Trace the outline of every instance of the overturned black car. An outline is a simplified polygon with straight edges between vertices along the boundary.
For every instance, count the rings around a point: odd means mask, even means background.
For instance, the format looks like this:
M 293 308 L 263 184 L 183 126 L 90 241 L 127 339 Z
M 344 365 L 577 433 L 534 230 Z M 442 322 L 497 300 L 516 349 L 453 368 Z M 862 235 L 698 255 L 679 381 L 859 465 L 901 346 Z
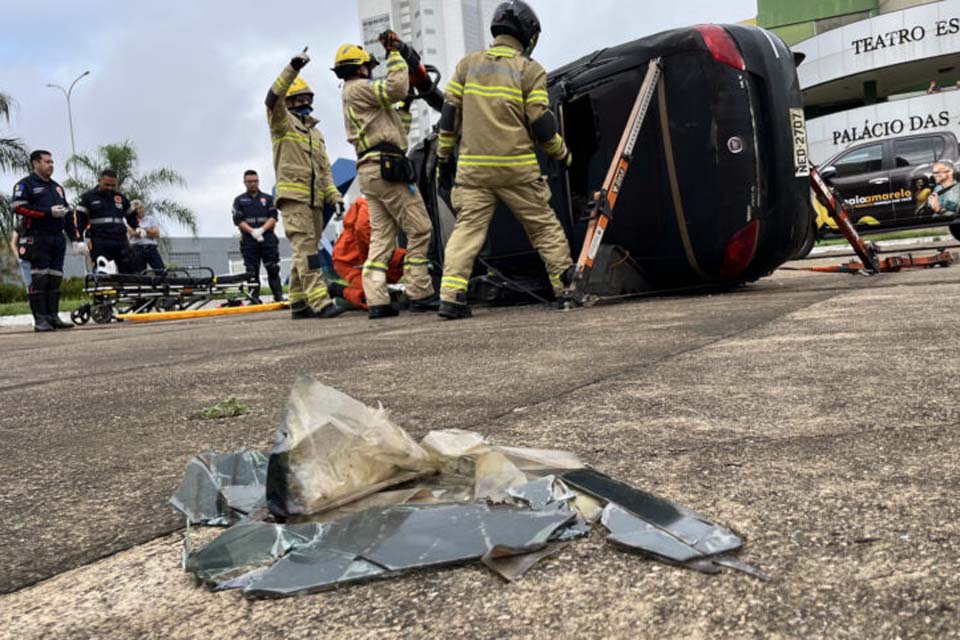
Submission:
M 554 210 L 567 235 L 575 259 L 582 247 L 588 223 L 588 204 L 604 180 L 651 59 L 662 58 L 662 81 L 646 115 L 620 198 L 591 277 L 590 288 L 598 297 L 702 287 L 727 287 L 764 277 L 793 256 L 803 243 L 810 227 L 809 172 L 801 98 L 793 55 L 782 39 L 759 28 L 736 25 L 702 25 L 670 31 L 596 52 L 550 73 L 548 82 L 551 104 L 575 161 L 569 170 L 540 153 L 540 167 L 551 183 Z M 471 296 L 478 301 L 507 302 L 551 295 L 543 265 L 510 212 L 501 206 L 494 218 L 471 280 Z M 435 226 L 430 258 L 442 267 L 443 251 L 455 221 L 447 193 L 439 193 L 435 183 L 435 135 L 424 140 L 411 154 L 419 169 L 419 184 Z

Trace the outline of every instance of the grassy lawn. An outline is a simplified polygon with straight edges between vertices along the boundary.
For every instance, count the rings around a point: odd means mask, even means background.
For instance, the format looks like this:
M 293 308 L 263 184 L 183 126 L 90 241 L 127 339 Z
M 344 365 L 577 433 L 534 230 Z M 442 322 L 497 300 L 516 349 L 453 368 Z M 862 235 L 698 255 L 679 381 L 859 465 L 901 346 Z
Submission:
M 872 234 L 868 234 L 859 229 L 858 232 L 862 234 L 865 239 L 872 241 L 878 241 L 930 237 L 938 238 L 936 240 L 955 240 L 947 227 L 935 228 L 919 229 Z M 848 242 L 842 237 L 836 237 L 818 241 L 815 246 L 825 246 L 846 244 Z
M 0 316 L 19 315 L 30 314 L 29 304 L 26 302 L 15 302 L 11 303 L 4 303 L 0 304 Z M 60 312 L 70 312 L 84 304 L 87 301 L 80 299 L 73 300 L 61 300 L 60 307 Z

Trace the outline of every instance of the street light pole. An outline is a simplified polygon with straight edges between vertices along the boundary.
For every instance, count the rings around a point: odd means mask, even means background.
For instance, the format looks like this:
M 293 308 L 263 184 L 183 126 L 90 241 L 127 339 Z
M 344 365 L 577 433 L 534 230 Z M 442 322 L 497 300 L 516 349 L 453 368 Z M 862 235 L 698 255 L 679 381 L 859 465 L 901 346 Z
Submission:
M 74 133 L 72 118 L 71 97 L 72 91 L 77 82 L 84 77 L 90 74 L 89 69 L 73 80 L 68 89 L 66 89 L 62 86 L 57 84 L 47 84 L 46 86 L 50 88 L 56 88 L 62 91 L 66 98 L 68 110 L 68 119 L 70 136 L 71 140 L 72 156 L 76 156 Z

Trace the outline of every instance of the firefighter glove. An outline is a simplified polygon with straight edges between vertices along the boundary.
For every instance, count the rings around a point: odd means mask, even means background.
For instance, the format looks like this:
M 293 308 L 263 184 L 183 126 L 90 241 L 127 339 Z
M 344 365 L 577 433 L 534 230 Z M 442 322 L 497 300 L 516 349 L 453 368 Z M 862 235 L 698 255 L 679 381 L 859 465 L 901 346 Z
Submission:
M 298 71 L 304 67 L 311 60 L 307 53 L 307 47 L 305 47 L 303 51 L 299 54 L 295 56 L 291 59 L 290 64 L 294 69 Z
M 339 221 L 343 218 L 345 211 L 345 206 L 342 201 L 335 204 L 335 219 Z
M 69 211 L 68 207 L 61 205 L 53 205 L 51 208 L 51 215 L 55 218 L 64 218 Z
M 262 228 L 254 228 L 251 232 L 251 236 L 258 242 L 264 242 L 264 233 Z
M 389 52 L 395 50 L 400 51 L 399 46 L 403 44 L 397 33 L 391 30 L 388 30 L 381 33 L 378 38 L 385 51 Z
M 437 171 L 438 186 L 443 189 L 448 190 L 452 189 L 454 178 L 455 169 L 453 163 L 450 158 L 438 158 Z

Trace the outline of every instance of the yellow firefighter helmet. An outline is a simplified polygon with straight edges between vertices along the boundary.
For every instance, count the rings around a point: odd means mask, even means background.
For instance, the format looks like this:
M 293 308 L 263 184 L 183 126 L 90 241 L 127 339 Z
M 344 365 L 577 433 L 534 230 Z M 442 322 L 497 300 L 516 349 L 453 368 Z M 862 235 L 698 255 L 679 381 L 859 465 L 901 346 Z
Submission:
M 286 93 L 286 97 L 289 98 L 300 95 L 308 95 L 313 96 L 313 92 L 305 81 L 301 78 L 297 77 L 290 86 Z
M 334 69 L 350 66 L 357 66 L 369 63 L 373 60 L 372 56 L 359 45 L 345 44 L 338 47 L 335 59 Z

